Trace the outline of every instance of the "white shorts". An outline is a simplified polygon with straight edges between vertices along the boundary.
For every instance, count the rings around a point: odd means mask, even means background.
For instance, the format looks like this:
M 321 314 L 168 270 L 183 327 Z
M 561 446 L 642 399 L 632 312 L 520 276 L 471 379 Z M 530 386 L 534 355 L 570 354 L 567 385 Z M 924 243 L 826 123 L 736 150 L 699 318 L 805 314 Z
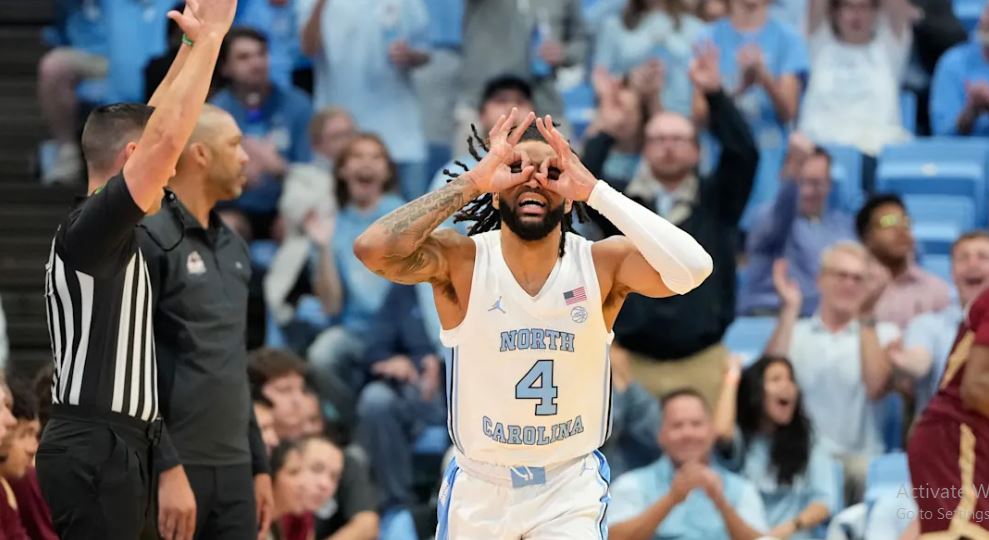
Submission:
M 610 470 L 603 455 L 597 451 L 586 456 L 551 468 L 501 467 L 469 460 L 458 454 L 447 468 L 439 495 L 437 540 L 598 540 L 607 538 L 606 512 L 609 501 Z

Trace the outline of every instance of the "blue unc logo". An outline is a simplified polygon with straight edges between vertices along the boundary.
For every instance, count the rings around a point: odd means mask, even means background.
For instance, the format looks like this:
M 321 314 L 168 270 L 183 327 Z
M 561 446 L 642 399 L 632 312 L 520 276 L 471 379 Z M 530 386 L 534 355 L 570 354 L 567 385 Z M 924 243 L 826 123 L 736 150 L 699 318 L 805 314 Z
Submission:
M 585 322 L 588 316 L 587 310 L 581 306 L 577 306 L 572 309 L 570 313 L 572 320 L 576 323 L 581 323 Z

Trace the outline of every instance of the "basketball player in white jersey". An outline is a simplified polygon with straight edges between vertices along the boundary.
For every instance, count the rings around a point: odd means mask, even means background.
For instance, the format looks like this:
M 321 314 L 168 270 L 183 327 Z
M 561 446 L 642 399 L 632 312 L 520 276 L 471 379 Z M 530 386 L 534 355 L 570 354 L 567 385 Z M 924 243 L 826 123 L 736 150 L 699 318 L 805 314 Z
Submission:
M 611 383 L 608 353 L 614 322 L 626 296 L 632 292 L 654 297 L 683 294 L 698 286 L 712 271 L 712 259 L 696 241 L 682 230 L 592 176 L 553 125 L 551 117 L 536 119 L 532 112 L 520 121 L 516 110 L 500 118 L 489 134 L 488 152 L 478 164 L 440 189 L 414 200 L 374 223 L 355 243 L 355 254 L 373 271 L 397 283 L 431 282 L 441 323 L 443 343 L 454 350 L 448 370 L 450 435 L 457 450 L 441 487 L 437 539 L 504 540 L 533 539 L 589 539 L 606 537 L 604 518 L 608 500 L 609 467 L 597 449 L 607 439 L 610 428 Z M 610 220 L 625 234 L 593 243 L 569 232 L 571 208 L 584 202 Z M 459 218 L 476 220 L 469 237 L 437 226 L 463 208 Z

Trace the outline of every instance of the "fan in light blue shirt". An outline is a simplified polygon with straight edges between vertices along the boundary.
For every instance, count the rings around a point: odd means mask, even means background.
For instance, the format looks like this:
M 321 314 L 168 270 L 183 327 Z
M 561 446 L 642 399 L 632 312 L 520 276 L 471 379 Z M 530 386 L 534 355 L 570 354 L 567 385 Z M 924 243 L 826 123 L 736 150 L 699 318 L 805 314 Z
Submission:
M 594 66 L 606 68 L 612 75 L 625 75 L 652 59 L 659 59 L 664 67 L 664 80 L 660 98 L 664 109 L 687 116 L 691 114 L 692 90 L 688 75 L 689 63 L 693 56 L 693 47 L 698 39 L 704 32 L 704 23 L 687 12 L 670 14 L 659 9 L 652 9 L 638 14 L 634 25 L 630 28 L 626 23 L 624 14 L 610 17 L 602 23 L 595 47 Z
M 297 12 L 295 6 L 296 0 L 239 0 L 234 25 L 252 27 L 268 37 L 271 79 L 283 87 L 293 86 L 292 75 L 294 70 L 309 65 L 308 59 L 302 54 L 298 34 Z
M 914 377 L 915 418 L 919 418 L 929 401 L 938 391 L 952 346 L 957 337 L 966 306 L 975 300 L 989 285 L 989 235 L 981 231 L 974 231 L 962 235 L 951 248 L 951 273 L 958 297 L 958 301 L 939 311 L 921 314 L 911 320 L 904 333 L 902 348 L 892 351 L 891 360 L 895 367 Z
M 929 104 L 932 129 L 935 135 L 969 135 L 984 136 L 989 135 L 989 116 L 985 112 L 989 106 L 989 97 L 969 101 L 969 96 L 977 87 L 983 95 L 989 92 L 989 44 L 981 42 L 977 39 L 981 32 L 975 32 L 972 40 L 949 49 L 939 60 L 933 74 Z M 980 27 L 989 26 L 989 20 L 983 15 L 984 22 L 980 20 Z
M 781 257 L 787 261 L 790 274 L 799 284 L 803 298 L 801 316 L 809 316 L 817 309 L 818 299 L 817 277 L 820 269 L 820 256 L 826 248 L 838 241 L 856 239 L 852 216 L 843 210 L 834 201 L 829 156 L 821 150 L 815 149 L 813 154 L 794 166 L 797 176 L 796 180 L 785 180 L 772 202 L 761 207 L 754 218 L 746 243 L 747 263 L 744 282 L 739 292 L 738 314 L 755 315 L 778 311 L 781 302 L 772 282 L 772 267 L 775 260 Z
M 212 104 L 225 110 L 233 116 L 245 137 L 245 148 L 253 163 L 261 163 L 258 184 L 245 190 L 235 204 L 249 214 L 270 214 L 275 212 L 282 188 L 281 181 L 290 163 L 309 162 L 312 156 L 308 130 L 308 124 L 312 115 L 311 103 L 305 93 L 291 86 L 282 86 L 271 80 L 269 73 L 269 55 L 262 35 L 253 29 L 235 28 L 229 33 L 221 70 L 230 81 L 229 86 L 216 94 L 211 100 Z M 266 235 L 268 231 L 254 231 L 261 236 Z M 276 155 L 263 157 L 268 152 Z
M 354 255 L 353 246 L 358 236 L 377 220 L 401 206 L 405 202 L 395 193 L 385 193 L 370 206 L 362 208 L 354 204 L 348 204 L 342 207 L 337 215 L 334 235 L 331 243 L 343 290 L 344 298 L 341 322 L 346 329 L 356 335 L 361 336 L 367 331 L 374 316 L 379 311 L 391 285 L 389 281 L 372 272 Z
M 636 537 L 633 531 L 654 530 L 653 539 L 703 540 L 760 536 L 768 529 L 764 506 L 754 486 L 746 479 L 709 460 L 716 439 L 710 411 L 702 396 L 693 390 L 682 390 L 667 395 L 663 401 L 663 415 L 659 438 L 664 456 L 652 464 L 626 473 L 615 481 L 611 489 L 612 501 L 607 513 L 610 538 L 619 540 Z
M 713 23 L 709 26 L 710 38 L 718 49 L 722 80 L 727 92 L 735 95 L 735 103 L 747 121 L 760 149 L 760 157 L 755 186 L 743 219 L 743 227 L 747 228 L 755 209 L 775 194 L 787 139 L 788 125 L 796 119 L 800 95 L 801 81 L 809 69 L 809 58 L 805 41 L 794 29 L 770 16 L 768 0 L 730 0 L 729 5 L 729 16 Z M 768 90 L 771 86 L 777 99 L 773 99 Z M 765 67 L 745 70 L 746 65 Z M 707 114 L 697 109 L 698 115 L 702 118 Z M 750 58 L 761 58 L 761 62 L 751 62 Z

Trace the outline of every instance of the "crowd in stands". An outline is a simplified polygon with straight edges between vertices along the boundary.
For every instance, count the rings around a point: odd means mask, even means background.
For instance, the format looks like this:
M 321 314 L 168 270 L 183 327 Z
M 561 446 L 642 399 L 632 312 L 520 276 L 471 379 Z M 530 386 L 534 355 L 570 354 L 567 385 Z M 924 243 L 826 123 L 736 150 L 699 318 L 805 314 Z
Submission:
M 903 434 L 936 390 L 965 305 L 989 285 L 989 235 L 978 231 L 960 235 L 950 249 L 952 286 L 922 266 L 908 206 L 899 196 L 876 190 L 877 167 L 887 146 L 930 135 L 989 135 L 989 7 L 978 21 L 958 21 L 946 0 L 241 0 L 235 24 L 223 46 L 210 102 L 232 114 L 243 132 L 249 161 L 245 194 L 221 210 L 225 223 L 250 242 L 253 274 L 249 317 L 250 377 L 256 416 L 271 460 L 278 538 L 429 538 L 446 439 L 445 357 L 430 286 L 397 286 L 368 270 L 353 254 L 353 242 L 373 221 L 476 164 L 481 149 L 465 142 L 472 129 L 484 134 L 511 107 L 555 116 L 592 173 L 690 233 L 714 257 L 714 273 L 694 292 L 666 299 L 629 296 L 614 327 L 614 433 L 605 448 L 614 480 L 608 517 L 612 538 L 756 538 L 823 538 L 830 522 L 832 538 L 896 538 L 911 525 L 906 518 L 869 533 L 861 509 L 870 461 L 903 446 Z M 164 22 L 175 0 L 58 0 L 58 23 L 45 34 L 52 47 L 39 66 L 39 101 L 51 138 L 39 149 L 42 181 L 73 184 L 83 172 L 77 134 L 86 111 L 102 103 L 143 100 L 162 78 L 182 36 Z M 51 538 L 30 465 L 39 432 L 38 394 L 0 386 L 0 522 L 9 538 Z M 740 359 L 725 343 L 725 333 L 738 317 L 773 317 L 775 326 L 756 358 Z M 857 200 L 835 183 L 836 147 L 856 154 Z M 619 232 L 594 213 L 577 231 L 596 240 Z M 11 512 L 28 536 L 11 536 Z M 0 364 L 7 355 L 0 310 Z

